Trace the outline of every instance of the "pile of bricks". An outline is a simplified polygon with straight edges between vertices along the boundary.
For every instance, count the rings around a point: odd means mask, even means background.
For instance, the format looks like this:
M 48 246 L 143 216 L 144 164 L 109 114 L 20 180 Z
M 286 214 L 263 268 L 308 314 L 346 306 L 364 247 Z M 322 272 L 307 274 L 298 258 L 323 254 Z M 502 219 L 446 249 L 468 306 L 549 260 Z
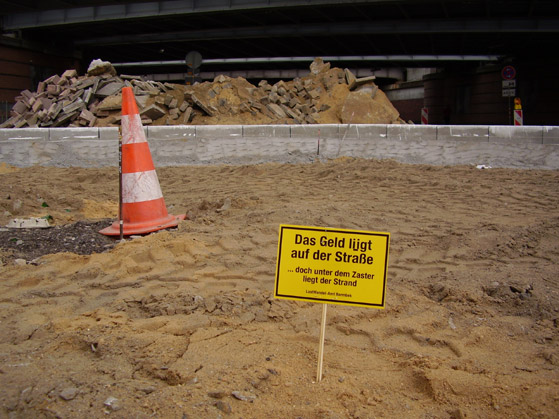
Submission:
M 75 69 L 65 71 L 62 75 L 54 75 L 39 83 L 36 92 L 25 90 L 20 93 L 10 113 L 11 117 L 0 126 L 0 128 L 90 126 L 96 126 L 98 119 L 110 116 L 112 111 L 121 110 L 120 92 L 123 86 L 132 86 L 139 97 L 162 94 L 174 88 L 172 84 L 149 81 L 142 81 L 139 77 L 129 76 L 117 76 L 107 73 L 95 76 L 84 76 L 78 77 Z M 147 114 L 158 118 L 158 111 L 147 109 Z
M 121 90 L 125 86 L 132 86 L 144 125 L 214 124 L 224 123 L 243 124 L 247 123 L 304 124 L 324 123 L 326 112 L 333 107 L 331 114 L 351 113 L 349 120 L 362 108 L 373 109 L 381 109 L 386 120 L 353 120 L 352 123 L 402 123 L 397 112 L 383 93 L 377 96 L 378 88 L 374 83 L 374 77 L 356 78 L 349 69 L 330 68 L 330 64 L 316 58 L 310 66 L 309 76 L 288 81 L 280 81 L 272 85 L 263 79 L 257 87 L 240 77 L 235 79 L 222 75 L 218 76 L 211 82 L 201 83 L 191 86 L 142 80 L 139 76 L 117 76 L 111 64 L 99 71 L 88 71 L 87 75 L 78 77 L 76 70 L 67 70 L 63 74 L 50 77 L 39 84 L 36 92 L 22 91 L 11 111 L 11 117 L 0 128 L 88 126 L 116 126 L 120 124 Z M 341 116 L 338 122 L 347 123 Z M 349 110 L 350 96 L 353 104 Z M 335 94 L 340 90 L 346 95 Z
M 265 81 L 258 84 L 261 89 L 255 101 L 250 105 L 274 119 L 293 119 L 295 123 L 301 124 L 310 123 L 317 123 L 318 116 L 319 112 L 327 110 L 329 106 L 325 104 L 318 107 L 318 99 L 324 91 L 324 87 L 315 85 L 312 79 L 301 80 L 297 79 L 291 83 L 287 83 L 280 81 L 272 86 Z M 342 79 L 336 78 L 338 84 Z M 259 108 L 258 104 L 264 106 Z

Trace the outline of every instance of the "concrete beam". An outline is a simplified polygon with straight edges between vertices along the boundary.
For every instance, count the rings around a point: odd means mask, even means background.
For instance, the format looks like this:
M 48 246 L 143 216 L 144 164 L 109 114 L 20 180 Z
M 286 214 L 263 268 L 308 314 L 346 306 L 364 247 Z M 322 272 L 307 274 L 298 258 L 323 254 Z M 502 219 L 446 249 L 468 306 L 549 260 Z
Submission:
M 173 0 L 169 1 L 131 2 L 127 4 L 117 4 L 59 9 L 42 10 L 33 12 L 8 14 L 4 18 L 3 26 L 5 30 L 16 30 L 26 28 L 33 28 L 45 26 L 82 23 L 88 23 L 109 20 L 120 20 L 146 18 L 155 16 L 184 15 L 254 9 L 276 8 L 278 5 L 268 0 L 254 0 L 235 3 L 230 0 L 215 0 L 202 2 L 195 0 L 188 0 L 180 1 Z M 313 7 L 332 4 L 338 4 L 340 0 L 313 0 Z M 280 6 L 287 7 L 301 6 L 301 0 L 282 0 Z M 362 0 L 344 0 L 344 3 L 362 3 Z M 367 0 L 371 2 L 384 2 L 391 1 L 395 2 L 401 0 Z

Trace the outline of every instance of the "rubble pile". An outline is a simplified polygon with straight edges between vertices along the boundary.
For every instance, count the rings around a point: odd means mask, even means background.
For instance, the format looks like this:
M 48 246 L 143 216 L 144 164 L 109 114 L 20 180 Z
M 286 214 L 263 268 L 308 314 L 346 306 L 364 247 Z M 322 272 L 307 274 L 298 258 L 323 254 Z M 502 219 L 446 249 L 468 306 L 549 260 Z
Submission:
M 67 70 L 61 76 L 55 75 L 39 83 L 36 92 L 22 91 L 11 111 L 11 117 L 0 128 L 43 127 L 118 126 L 120 122 L 121 98 L 120 94 L 122 87 L 129 86 L 133 88 L 143 125 L 180 125 L 253 124 L 382 123 L 386 124 L 403 123 L 398 112 L 374 82 L 374 77 L 356 78 L 349 69 L 330 68 L 330 64 L 317 57 L 310 66 L 309 75 L 289 81 L 280 81 L 272 85 L 263 80 L 256 86 L 241 77 L 233 78 L 219 74 L 213 81 L 196 84 L 192 86 L 144 80 L 137 76 L 117 75 L 113 66 L 109 63 L 96 60 L 92 62 L 86 75 L 78 76 L 76 70 Z
M 125 86 L 133 86 L 136 95 L 141 99 L 151 95 L 155 96 L 173 89 L 173 85 L 150 81 L 142 81 L 140 77 L 130 76 L 117 76 L 113 66 L 105 62 L 100 66 L 93 63 L 88 70 L 87 75 L 79 77 L 74 69 L 67 70 L 61 75 L 54 75 L 39 83 L 36 92 L 22 91 L 11 111 L 11 118 L 1 125 L 5 128 L 39 127 L 97 126 L 99 121 L 110 116 L 113 111 L 121 111 L 120 90 Z

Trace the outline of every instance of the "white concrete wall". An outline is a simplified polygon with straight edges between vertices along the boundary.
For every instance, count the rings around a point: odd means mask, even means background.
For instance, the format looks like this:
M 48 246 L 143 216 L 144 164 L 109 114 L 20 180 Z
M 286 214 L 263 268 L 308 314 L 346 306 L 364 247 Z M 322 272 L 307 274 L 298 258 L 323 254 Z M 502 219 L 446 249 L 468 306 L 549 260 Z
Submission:
M 559 126 L 447 126 L 425 125 L 333 125 L 259 125 L 201 126 L 152 126 L 144 127 L 155 166 L 172 166 L 206 164 L 254 164 L 266 162 L 302 163 L 347 156 L 374 159 L 393 159 L 404 163 L 442 165 L 486 165 L 495 167 L 559 169 Z M 35 165 L 89 167 L 114 166 L 118 165 L 118 128 L 24 128 L 20 129 L 0 129 L 0 162 L 22 167 Z

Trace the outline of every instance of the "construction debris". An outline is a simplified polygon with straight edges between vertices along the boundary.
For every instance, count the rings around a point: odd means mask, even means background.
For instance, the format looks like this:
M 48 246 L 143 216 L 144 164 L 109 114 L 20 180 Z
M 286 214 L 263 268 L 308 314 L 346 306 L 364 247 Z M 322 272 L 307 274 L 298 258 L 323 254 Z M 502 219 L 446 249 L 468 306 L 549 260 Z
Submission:
M 309 76 L 288 81 L 280 81 L 272 85 L 263 79 L 257 87 L 240 77 L 236 78 L 220 75 L 211 82 L 199 83 L 191 86 L 144 80 L 137 76 L 117 75 L 111 63 L 95 60 L 89 66 L 87 75 L 78 76 L 76 70 L 71 69 L 40 82 L 36 92 L 22 91 L 11 111 L 11 118 L 2 124 L 0 128 L 87 126 L 118 126 L 120 122 L 121 97 L 120 93 L 123 86 L 130 86 L 134 90 L 143 124 L 150 125 L 178 125 L 257 124 L 376 123 L 391 124 L 405 123 L 399 116 L 398 112 L 374 82 L 375 77 L 356 78 L 349 69 L 330 68 L 330 64 L 317 57 L 310 66 Z
M 46 217 L 41 218 L 34 218 L 22 219 L 18 218 L 10 220 L 6 225 L 7 228 L 23 229 L 26 228 L 47 228 L 51 227 L 50 223 Z

